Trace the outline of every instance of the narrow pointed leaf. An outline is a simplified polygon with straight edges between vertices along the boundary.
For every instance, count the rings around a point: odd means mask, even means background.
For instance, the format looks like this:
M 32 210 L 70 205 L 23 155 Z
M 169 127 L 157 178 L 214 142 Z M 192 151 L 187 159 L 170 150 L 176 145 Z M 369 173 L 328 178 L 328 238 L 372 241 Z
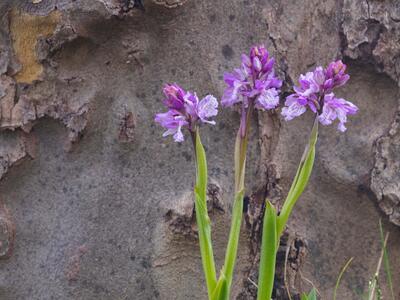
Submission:
M 313 288 L 309 294 L 308 296 L 308 300 L 317 300 L 317 294 L 315 288 Z
M 277 217 L 275 209 L 269 201 L 266 201 L 266 207 L 263 222 L 262 243 L 260 257 L 260 265 L 258 287 L 258 291 L 257 300 L 270 300 L 272 296 L 273 286 L 274 286 L 275 266 L 276 262 L 277 242 L 277 232 L 276 225 Z
M 198 132 L 196 132 L 196 141 L 195 145 L 196 153 L 196 159 L 197 173 L 195 191 L 195 202 L 196 220 L 198 228 L 198 233 L 203 269 L 205 276 L 209 299 L 216 286 L 216 275 L 211 236 L 211 227 L 210 220 L 208 215 L 206 198 L 207 196 L 207 165 L 205 152 Z
M 197 170 L 196 185 L 196 189 L 199 194 L 199 195 L 203 201 L 206 201 L 207 181 L 207 167 L 206 156 L 203 145 L 202 145 L 199 133 L 197 130 L 196 135 L 196 143 L 195 147 L 196 151 L 196 162 Z
M 294 206 L 307 185 L 312 171 L 314 162 L 315 154 L 315 146 L 317 141 L 318 131 L 318 121 L 319 120 L 315 119 L 308 144 L 307 145 L 304 152 L 296 174 L 293 182 L 278 218 L 278 227 L 277 225 L 278 236 L 281 235 Z
M 229 300 L 228 297 L 228 288 L 226 279 L 223 272 L 221 272 L 221 275 L 218 281 L 215 289 L 212 296 L 212 300 Z

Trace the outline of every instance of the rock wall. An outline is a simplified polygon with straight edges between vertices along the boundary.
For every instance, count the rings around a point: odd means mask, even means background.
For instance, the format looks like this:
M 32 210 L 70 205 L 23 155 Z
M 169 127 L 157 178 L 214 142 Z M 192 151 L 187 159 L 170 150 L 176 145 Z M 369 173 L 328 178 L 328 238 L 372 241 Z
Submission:
M 400 6 L 396 0 L 337 1 L 239 0 L 143 0 L 144 12 L 140 1 L 120 0 L 7 0 L 0 3 L 0 254 L 0 299 L 206 299 L 193 215 L 193 157 L 189 143 L 179 145 L 161 137 L 162 130 L 153 123 L 153 115 L 161 109 L 161 85 L 174 80 L 204 96 L 208 92 L 220 97 L 224 87 L 222 73 L 239 65 L 240 54 L 254 44 L 265 43 L 277 60 L 278 75 L 286 81 L 283 90 L 287 93 L 299 74 L 337 58 L 342 58 L 349 66 L 351 80 L 340 94 L 360 107 L 360 113 L 350 119 L 348 132 L 342 134 L 331 128 L 321 128 L 316 165 L 309 186 L 297 205 L 280 250 L 276 291 L 276 299 L 287 299 L 283 279 L 286 264 L 288 284 L 292 295 L 311 288 L 310 281 L 318 288 L 322 299 L 329 299 L 341 266 L 352 256 L 355 260 L 345 277 L 337 299 L 357 299 L 376 267 L 380 249 L 378 221 L 381 217 L 390 235 L 389 243 L 395 282 L 399 282 L 400 249 L 399 124 L 400 38 Z M 254 299 L 258 259 L 263 200 L 267 196 L 279 206 L 287 193 L 312 123 L 311 115 L 286 123 L 275 113 L 262 112 L 254 116 L 247 174 L 246 210 L 232 299 Z M 208 155 L 210 177 L 209 198 L 217 265 L 221 267 L 227 238 L 232 200 L 233 143 L 238 124 L 238 115 L 232 110 L 222 110 L 217 119 L 217 126 L 203 129 L 203 139 Z

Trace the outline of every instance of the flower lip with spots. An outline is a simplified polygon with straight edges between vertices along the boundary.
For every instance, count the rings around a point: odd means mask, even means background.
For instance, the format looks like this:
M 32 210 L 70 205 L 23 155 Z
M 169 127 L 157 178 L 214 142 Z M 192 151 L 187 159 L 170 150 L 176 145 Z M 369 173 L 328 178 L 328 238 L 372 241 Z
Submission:
M 299 85 L 294 87 L 295 92 L 287 97 L 285 102 L 285 106 L 282 110 L 282 114 L 287 121 L 291 120 L 303 114 L 308 108 L 318 115 L 319 122 L 324 125 L 331 125 L 337 118 L 339 122 L 337 129 L 343 132 L 346 130 L 345 124 L 347 121 L 347 115 L 353 115 L 357 113 L 358 109 L 353 103 L 341 98 L 337 98 L 333 92 L 334 88 L 342 86 L 349 80 L 350 76 L 345 73 L 346 69 L 346 65 L 340 60 L 328 64 L 327 68 L 323 69 L 320 65 L 312 72 L 307 72 L 305 75 L 301 74 L 298 81 Z
M 215 121 L 209 119 L 217 115 L 218 102 L 214 96 L 208 95 L 200 100 L 195 93 L 183 90 L 178 84 L 174 83 L 175 84 L 166 84 L 163 89 L 164 94 L 166 98 L 163 101 L 164 105 L 168 108 L 168 111 L 164 113 L 159 113 L 155 115 L 155 121 L 168 130 L 164 132 L 163 136 L 173 135 L 173 137 L 176 142 L 180 142 L 184 141 L 184 136 L 182 131 L 183 127 L 189 129 L 189 131 L 194 132 L 199 121 L 202 123 L 206 123 L 214 125 Z

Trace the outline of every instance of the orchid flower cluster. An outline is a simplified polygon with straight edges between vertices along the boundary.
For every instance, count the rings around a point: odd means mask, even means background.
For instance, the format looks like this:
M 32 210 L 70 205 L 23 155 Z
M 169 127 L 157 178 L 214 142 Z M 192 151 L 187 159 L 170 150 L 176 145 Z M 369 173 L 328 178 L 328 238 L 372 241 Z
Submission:
M 257 108 L 263 110 L 268 110 L 276 108 L 279 103 L 279 92 L 283 82 L 275 76 L 274 67 L 275 59 L 269 56 L 268 51 L 263 47 L 253 47 L 250 51 L 250 57 L 242 53 L 242 64 L 240 68 L 235 69 L 233 73 L 226 73 L 224 76 L 224 80 L 228 86 L 228 87 L 225 91 L 221 101 L 222 105 L 228 107 L 238 103 L 242 103 L 242 109 L 244 110 L 253 105 Z
M 239 130 L 237 134 L 234 152 L 235 179 L 234 199 L 232 213 L 232 220 L 224 263 L 217 277 L 211 238 L 211 223 L 207 209 L 207 170 L 206 155 L 200 137 L 199 128 L 202 123 L 215 125 L 213 118 L 218 114 L 218 102 L 214 96 L 208 95 L 200 100 L 194 92 L 186 91 L 176 84 L 166 84 L 163 90 L 165 97 L 163 101 L 168 110 L 155 116 L 155 121 L 167 130 L 162 136 L 172 135 L 176 142 L 184 142 L 184 130 L 188 131 L 193 140 L 196 159 L 195 208 L 201 256 L 209 300 L 228 300 L 230 292 L 239 243 L 239 239 L 243 210 L 245 166 L 250 122 L 254 109 L 263 110 L 277 110 L 280 105 L 280 94 L 283 81 L 276 76 L 274 69 L 275 61 L 264 46 L 252 46 L 249 55 L 243 54 L 241 58 L 241 66 L 233 71 L 224 75 L 224 80 L 227 86 L 220 101 L 223 107 L 238 106 L 241 114 Z M 358 109 L 354 104 L 344 99 L 336 97 L 333 90 L 345 84 L 349 79 L 345 65 L 341 60 L 330 63 L 326 68 L 320 67 L 299 77 L 299 84 L 293 87 L 294 93 L 287 96 L 281 111 L 283 118 L 288 121 L 300 116 L 308 109 L 316 115 L 307 144 L 294 179 L 286 198 L 278 213 L 275 207 L 266 199 L 266 207 L 264 215 L 258 284 L 258 300 L 271 300 L 275 273 L 276 256 L 280 239 L 293 208 L 308 183 L 314 162 L 319 123 L 329 125 L 338 120 L 338 130 L 344 132 L 347 116 L 356 114 Z
M 216 116 L 218 112 L 217 109 L 218 103 L 215 97 L 208 95 L 199 101 L 196 93 L 188 92 L 185 91 L 176 84 L 167 84 L 163 90 L 165 97 L 163 103 L 169 110 L 164 113 L 156 114 L 155 121 L 157 122 L 163 127 L 167 129 L 163 136 L 173 135 L 174 140 L 177 142 L 184 142 L 184 136 L 182 132 L 182 128 L 187 128 L 190 132 L 194 133 L 198 122 L 207 123 L 214 125 L 216 121 L 210 121 L 209 118 Z
M 337 119 L 339 120 L 338 129 L 343 132 L 346 130 L 345 124 L 347 120 L 347 115 L 354 115 L 359 110 L 354 104 L 341 98 L 337 98 L 333 92 L 334 88 L 342 86 L 349 80 L 350 76 L 345 73 L 347 66 L 340 61 L 333 62 L 325 69 L 318 67 L 312 72 L 307 72 L 306 75 L 300 75 L 299 82 L 299 86 L 294 87 L 295 93 L 287 97 L 285 104 L 287 106 L 282 109 L 282 114 L 285 118 L 288 121 L 303 114 L 306 111 L 307 107 L 317 114 L 319 122 L 324 125 L 330 125 Z

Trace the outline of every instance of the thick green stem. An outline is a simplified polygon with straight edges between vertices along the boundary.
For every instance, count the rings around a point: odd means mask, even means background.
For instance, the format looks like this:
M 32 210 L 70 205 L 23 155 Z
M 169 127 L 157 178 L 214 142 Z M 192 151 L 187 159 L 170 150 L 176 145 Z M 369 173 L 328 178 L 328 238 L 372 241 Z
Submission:
M 211 226 L 207 208 L 207 165 L 205 152 L 199 136 L 198 129 L 193 136 L 195 146 L 196 162 L 196 167 L 197 171 L 195 191 L 195 204 L 196 220 L 198 228 L 198 233 L 203 269 L 205 276 L 209 299 L 211 299 L 216 286 L 216 273 L 213 253 L 211 235 Z

